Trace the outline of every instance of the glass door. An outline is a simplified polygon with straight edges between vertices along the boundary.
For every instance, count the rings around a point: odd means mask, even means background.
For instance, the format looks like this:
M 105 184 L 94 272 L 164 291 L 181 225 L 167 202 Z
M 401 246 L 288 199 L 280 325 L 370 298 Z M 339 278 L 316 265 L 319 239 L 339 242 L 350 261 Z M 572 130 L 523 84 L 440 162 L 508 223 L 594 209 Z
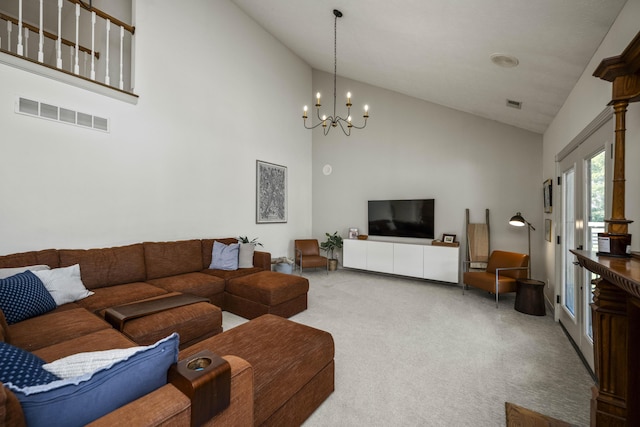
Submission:
M 608 211 L 608 196 L 611 180 L 609 176 L 611 161 L 607 153 L 611 146 L 612 122 L 608 121 L 576 149 L 560 162 L 561 184 L 561 205 L 558 230 L 561 235 L 561 252 L 560 297 L 558 318 L 591 368 L 594 369 L 592 321 L 591 306 L 593 299 L 593 291 L 595 287 L 592 283 L 595 277 L 591 272 L 578 266 L 575 257 L 569 250 L 574 249 L 597 251 L 597 233 L 604 231 L 604 219 Z

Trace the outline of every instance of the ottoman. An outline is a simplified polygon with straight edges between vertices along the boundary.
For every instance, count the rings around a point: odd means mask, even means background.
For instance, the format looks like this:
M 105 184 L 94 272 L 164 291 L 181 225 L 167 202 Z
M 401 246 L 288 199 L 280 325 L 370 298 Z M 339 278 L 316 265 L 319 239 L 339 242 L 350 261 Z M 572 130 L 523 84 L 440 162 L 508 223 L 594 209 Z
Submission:
M 258 273 L 231 279 L 225 288 L 223 309 L 247 319 L 252 319 L 265 314 L 273 314 L 287 318 L 305 310 L 307 306 L 307 295 L 309 284 L 307 278 L 270 271 L 263 271 Z
M 253 368 L 254 398 L 253 426 L 299 427 L 311 414 L 334 390 L 335 365 L 334 360 L 335 351 L 333 338 L 330 333 L 273 315 L 264 315 L 182 350 L 179 356 L 179 360 L 187 359 L 201 351 L 208 350 L 216 354 L 236 356 L 247 361 Z

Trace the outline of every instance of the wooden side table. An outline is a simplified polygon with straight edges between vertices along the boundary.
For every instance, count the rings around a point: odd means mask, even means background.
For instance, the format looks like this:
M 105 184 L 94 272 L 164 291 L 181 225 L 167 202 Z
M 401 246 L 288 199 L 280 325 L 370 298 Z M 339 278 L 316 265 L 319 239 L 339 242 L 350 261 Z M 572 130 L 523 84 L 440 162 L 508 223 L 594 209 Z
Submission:
M 516 279 L 516 289 L 515 310 L 527 314 L 539 316 L 543 316 L 546 314 L 544 298 L 544 289 L 545 283 L 541 281 L 532 279 Z

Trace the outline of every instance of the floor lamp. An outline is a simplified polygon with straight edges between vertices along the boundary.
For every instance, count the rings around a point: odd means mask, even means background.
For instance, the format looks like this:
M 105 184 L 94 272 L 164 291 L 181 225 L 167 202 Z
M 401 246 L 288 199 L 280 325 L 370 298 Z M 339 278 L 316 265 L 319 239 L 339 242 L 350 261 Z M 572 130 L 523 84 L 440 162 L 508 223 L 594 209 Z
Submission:
M 531 278 L 531 240 L 530 236 L 531 234 L 531 230 L 535 230 L 531 223 L 530 223 L 523 218 L 520 212 L 518 212 L 509 220 L 509 224 L 513 226 L 522 227 L 526 225 L 528 230 L 528 254 L 529 258 L 528 267 L 528 277 Z

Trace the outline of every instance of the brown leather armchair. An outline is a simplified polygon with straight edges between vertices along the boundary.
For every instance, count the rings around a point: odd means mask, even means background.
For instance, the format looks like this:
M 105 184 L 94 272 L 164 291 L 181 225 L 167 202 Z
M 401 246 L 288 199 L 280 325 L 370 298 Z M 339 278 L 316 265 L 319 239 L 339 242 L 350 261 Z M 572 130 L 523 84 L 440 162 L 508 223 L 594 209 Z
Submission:
M 295 251 L 295 263 L 300 269 L 300 275 L 302 275 L 303 268 L 313 268 L 322 267 L 326 268 L 328 275 L 328 261 L 327 257 L 321 256 L 318 241 L 317 239 L 302 239 L 294 241 Z
M 516 279 L 527 277 L 528 270 L 529 256 L 524 254 L 496 250 L 492 252 L 489 258 L 486 271 L 467 271 L 463 273 L 463 294 L 467 285 L 482 289 L 495 294 L 496 302 L 496 308 L 498 308 L 498 301 L 500 293 L 516 292 Z

